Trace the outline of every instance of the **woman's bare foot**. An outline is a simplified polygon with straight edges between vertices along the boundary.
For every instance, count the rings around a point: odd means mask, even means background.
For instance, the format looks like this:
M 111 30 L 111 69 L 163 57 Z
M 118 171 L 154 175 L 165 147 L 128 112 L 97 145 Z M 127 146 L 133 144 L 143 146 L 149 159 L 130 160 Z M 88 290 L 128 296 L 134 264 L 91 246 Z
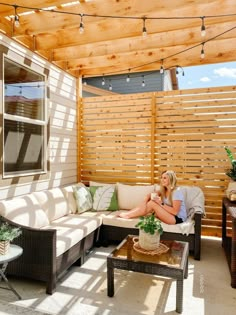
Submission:
M 118 217 L 128 219 L 129 217 L 128 213 L 123 212 L 121 213 L 120 213 L 117 215 Z

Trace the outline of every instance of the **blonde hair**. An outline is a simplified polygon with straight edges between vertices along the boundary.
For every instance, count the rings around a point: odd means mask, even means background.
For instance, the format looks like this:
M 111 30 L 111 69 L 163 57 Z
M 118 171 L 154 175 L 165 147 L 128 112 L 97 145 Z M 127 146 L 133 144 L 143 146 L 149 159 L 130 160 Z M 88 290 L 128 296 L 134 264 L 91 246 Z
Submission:
M 177 178 L 175 172 L 171 170 L 163 171 L 161 175 L 166 174 L 168 176 L 171 188 L 171 192 L 169 197 L 169 201 L 171 202 L 172 205 L 172 194 L 175 189 L 177 185 Z M 162 186 L 161 182 L 160 184 L 160 193 L 162 201 L 163 201 L 166 195 L 167 188 Z

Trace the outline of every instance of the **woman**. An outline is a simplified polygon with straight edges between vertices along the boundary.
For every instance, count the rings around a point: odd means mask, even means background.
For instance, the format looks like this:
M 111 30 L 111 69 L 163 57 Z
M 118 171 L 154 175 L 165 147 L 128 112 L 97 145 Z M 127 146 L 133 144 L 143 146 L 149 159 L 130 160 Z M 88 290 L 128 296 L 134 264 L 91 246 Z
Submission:
M 145 197 L 144 202 L 137 207 L 125 213 L 121 213 L 119 216 L 122 218 L 132 218 L 147 215 L 155 212 L 155 216 L 163 222 L 169 224 L 176 224 L 181 223 L 185 221 L 187 216 L 185 203 L 184 202 L 184 197 L 180 189 L 176 187 L 177 179 L 175 173 L 170 170 L 162 173 L 161 177 L 160 186 L 160 191 L 157 192 L 156 197 L 151 199 L 151 194 L 149 194 Z

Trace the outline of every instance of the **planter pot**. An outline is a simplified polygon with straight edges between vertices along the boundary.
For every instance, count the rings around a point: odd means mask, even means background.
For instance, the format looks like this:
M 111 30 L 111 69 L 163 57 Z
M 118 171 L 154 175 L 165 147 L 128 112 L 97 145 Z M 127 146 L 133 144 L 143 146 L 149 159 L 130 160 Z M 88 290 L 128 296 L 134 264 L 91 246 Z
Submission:
M 10 246 L 10 241 L 0 241 L 0 255 L 6 255 L 8 253 Z
M 157 231 L 156 233 L 152 235 L 148 233 L 147 233 L 140 229 L 139 232 L 139 246 L 144 249 L 147 250 L 154 250 L 158 248 L 160 243 L 160 235 Z
M 226 194 L 229 200 L 232 201 L 236 201 L 236 181 L 230 181 L 228 185 L 228 187 L 226 191 Z

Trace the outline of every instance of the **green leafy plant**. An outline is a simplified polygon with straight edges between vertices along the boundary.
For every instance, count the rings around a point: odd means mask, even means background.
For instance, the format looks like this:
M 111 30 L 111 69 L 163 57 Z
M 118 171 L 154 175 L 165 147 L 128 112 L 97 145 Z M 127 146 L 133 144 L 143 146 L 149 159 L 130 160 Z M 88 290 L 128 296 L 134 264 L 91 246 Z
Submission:
M 11 226 L 7 223 L 2 223 L 0 226 L 0 241 L 11 241 L 18 237 L 23 232 L 21 232 L 20 228 L 16 228 Z
M 225 152 L 226 150 L 227 156 L 228 156 L 232 167 L 230 168 L 232 169 L 228 169 L 225 174 L 229 177 L 234 181 L 236 181 L 236 160 L 234 158 L 232 151 L 227 147 L 225 147 Z
M 148 233 L 152 235 L 153 235 L 157 230 L 160 235 L 163 233 L 163 229 L 160 220 L 156 218 L 154 214 L 149 215 L 140 217 L 140 219 L 138 223 L 136 225 L 139 229 L 144 230 L 144 232 Z

